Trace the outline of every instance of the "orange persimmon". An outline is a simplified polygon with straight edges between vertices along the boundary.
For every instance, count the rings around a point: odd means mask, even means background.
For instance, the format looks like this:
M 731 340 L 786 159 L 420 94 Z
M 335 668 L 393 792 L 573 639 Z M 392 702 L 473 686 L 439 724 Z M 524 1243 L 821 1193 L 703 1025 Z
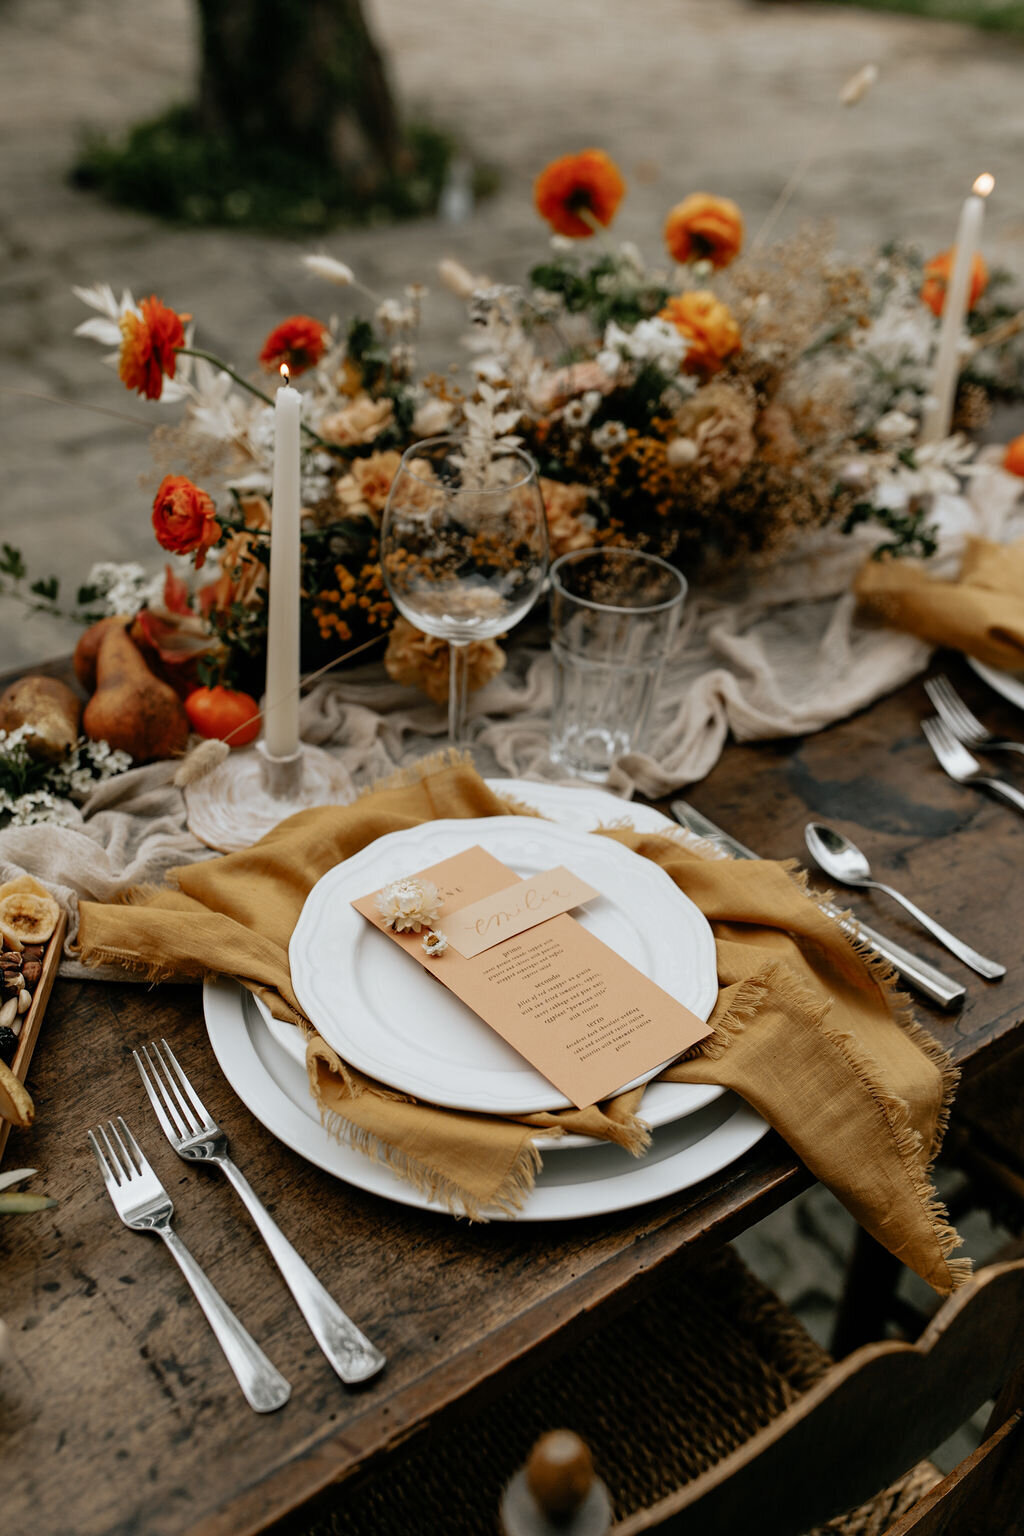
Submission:
M 1007 445 L 1002 465 L 1005 470 L 1016 475 L 1024 477 L 1024 433 L 1015 438 Z
M 219 685 L 211 687 L 199 687 L 189 694 L 185 701 L 185 709 L 192 728 L 201 736 L 226 741 L 233 747 L 251 743 L 260 734 L 261 718 L 258 702 L 251 695 Z

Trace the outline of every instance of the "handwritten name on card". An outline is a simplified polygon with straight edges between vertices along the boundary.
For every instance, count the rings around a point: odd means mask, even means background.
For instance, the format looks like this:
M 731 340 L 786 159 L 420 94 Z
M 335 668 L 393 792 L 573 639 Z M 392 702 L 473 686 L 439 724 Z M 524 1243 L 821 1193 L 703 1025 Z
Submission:
M 463 957 L 468 959 L 553 917 L 569 911 L 601 895 L 595 889 L 560 865 L 553 870 L 528 878 L 445 916 L 443 925 L 445 935 Z

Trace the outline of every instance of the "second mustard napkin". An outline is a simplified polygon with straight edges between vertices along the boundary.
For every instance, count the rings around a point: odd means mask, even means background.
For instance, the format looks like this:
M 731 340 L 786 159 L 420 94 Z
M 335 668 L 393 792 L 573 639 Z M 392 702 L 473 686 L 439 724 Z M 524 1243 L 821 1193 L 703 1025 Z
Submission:
M 863 606 L 889 626 L 908 631 L 931 644 L 957 649 L 993 667 L 1012 671 L 1024 669 L 1024 541 L 1004 546 L 973 536 L 968 539 L 958 581 L 935 580 L 920 566 L 897 560 L 867 562 L 858 575 L 854 589 Z

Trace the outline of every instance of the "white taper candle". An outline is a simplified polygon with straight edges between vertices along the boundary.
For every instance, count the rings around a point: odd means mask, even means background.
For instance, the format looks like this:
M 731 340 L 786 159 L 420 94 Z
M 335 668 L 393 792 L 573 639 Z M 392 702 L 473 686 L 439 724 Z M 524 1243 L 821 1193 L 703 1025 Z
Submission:
M 264 707 L 264 748 L 272 757 L 288 757 L 299 751 L 298 723 L 300 671 L 300 441 L 301 395 L 287 383 L 287 367 L 282 367 L 283 382 L 276 395 L 266 680 Z
M 986 199 L 994 184 L 993 177 L 985 173 L 978 177 L 962 208 L 956 238 L 954 261 L 944 300 L 940 336 L 933 382 L 924 413 L 920 440 L 922 444 L 939 441 L 949 434 L 961 361 L 960 351 L 965 319 L 969 306 L 969 296 L 975 255 L 979 248 Z

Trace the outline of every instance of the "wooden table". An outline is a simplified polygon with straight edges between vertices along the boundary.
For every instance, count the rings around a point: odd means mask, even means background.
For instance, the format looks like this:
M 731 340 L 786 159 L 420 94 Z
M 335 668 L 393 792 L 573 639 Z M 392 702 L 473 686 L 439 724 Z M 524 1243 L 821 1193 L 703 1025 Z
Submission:
M 33 1131 L 12 1134 L 6 1166 L 34 1165 L 59 1209 L 6 1222 L 0 1232 L 0 1309 L 15 1334 L 16 1362 L 0 1371 L 0 1527 L 6 1536 L 93 1536 L 100 1532 L 245 1536 L 303 1504 L 331 1483 L 368 1468 L 445 1416 L 464 1415 L 546 1354 L 564 1350 L 689 1259 L 699 1246 L 724 1242 L 805 1188 L 811 1177 L 773 1132 L 742 1160 L 698 1187 L 628 1214 L 544 1227 L 468 1224 L 394 1205 L 333 1180 L 276 1142 L 232 1095 L 207 1046 L 198 989 L 57 982 L 30 1079 L 38 1116 Z M 918 681 L 855 717 L 812 738 L 728 749 L 711 776 L 687 793 L 699 808 L 764 855 L 803 858 L 802 824 L 811 816 L 832 821 L 858 839 L 880 867 L 950 926 L 1011 965 L 1004 982 L 990 986 L 960 968 L 882 897 L 853 903 L 868 919 L 970 983 L 963 1011 L 945 1017 L 922 1006 L 920 1015 L 970 1074 L 1012 1057 L 1015 1026 L 1024 1016 L 1024 967 L 1017 964 L 1024 897 L 1024 820 L 984 794 L 952 783 L 938 770 L 918 728 L 928 704 Z M 162 1033 L 172 1040 L 229 1135 L 237 1159 L 284 1229 L 345 1306 L 389 1355 L 386 1373 L 361 1391 L 346 1391 L 323 1361 L 269 1258 L 226 1182 L 180 1163 L 155 1129 L 130 1057 L 132 1048 Z M 84 1131 L 117 1111 L 143 1127 L 154 1164 L 178 1203 L 178 1230 L 295 1387 L 291 1403 L 272 1417 L 250 1413 L 163 1246 L 130 1233 L 117 1222 L 86 1144 Z M 989 694 L 962 664 L 945 659 L 965 697 L 997 731 L 1020 732 L 1020 716 Z

